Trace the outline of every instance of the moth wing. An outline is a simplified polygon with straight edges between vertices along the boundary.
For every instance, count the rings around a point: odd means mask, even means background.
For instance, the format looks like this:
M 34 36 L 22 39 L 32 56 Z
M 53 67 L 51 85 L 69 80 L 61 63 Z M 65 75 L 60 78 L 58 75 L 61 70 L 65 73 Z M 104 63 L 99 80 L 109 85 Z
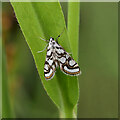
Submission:
M 53 57 L 53 53 L 51 49 L 47 49 L 46 62 L 45 60 L 44 71 L 44 75 L 46 80 L 50 80 L 54 77 L 57 65 L 57 61 L 55 61 Z
M 63 48 L 59 45 L 56 49 L 57 56 L 60 66 L 61 71 L 62 71 L 66 74 L 74 76 L 75 75 L 76 76 L 80 74 L 81 73 L 79 65 L 75 62 L 75 60 L 63 49 L 65 48 Z
M 63 64 L 64 63 L 60 62 L 60 69 L 65 73 L 72 76 L 77 76 L 81 73 L 80 68 L 79 66 L 71 56 L 67 53 L 66 56 L 66 62 Z

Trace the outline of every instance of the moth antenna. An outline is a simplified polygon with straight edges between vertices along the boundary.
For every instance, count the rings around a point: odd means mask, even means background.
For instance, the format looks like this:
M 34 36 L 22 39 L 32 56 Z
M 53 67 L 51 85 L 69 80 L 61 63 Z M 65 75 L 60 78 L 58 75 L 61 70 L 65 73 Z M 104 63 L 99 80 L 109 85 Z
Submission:
M 46 42 L 50 41 L 43 38 L 39 37 L 40 39 Z
M 41 53 L 42 52 L 47 48 L 48 45 L 48 43 L 42 51 L 37 51 L 37 53 Z
M 62 35 L 65 29 L 65 26 L 64 28 L 60 35 L 58 35 L 57 39 L 56 37 L 56 42 L 58 42 L 58 38 Z

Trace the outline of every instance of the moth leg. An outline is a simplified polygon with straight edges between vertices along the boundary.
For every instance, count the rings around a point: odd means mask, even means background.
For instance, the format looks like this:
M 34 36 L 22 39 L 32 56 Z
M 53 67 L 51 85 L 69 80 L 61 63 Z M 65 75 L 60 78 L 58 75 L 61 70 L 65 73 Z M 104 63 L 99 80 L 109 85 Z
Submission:
M 37 53 L 41 53 L 42 52 L 46 49 L 47 49 L 48 43 L 42 51 L 37 51 Z
M 71 51 L 70 54 L 68 51 L 67 53 L 72 55 Z

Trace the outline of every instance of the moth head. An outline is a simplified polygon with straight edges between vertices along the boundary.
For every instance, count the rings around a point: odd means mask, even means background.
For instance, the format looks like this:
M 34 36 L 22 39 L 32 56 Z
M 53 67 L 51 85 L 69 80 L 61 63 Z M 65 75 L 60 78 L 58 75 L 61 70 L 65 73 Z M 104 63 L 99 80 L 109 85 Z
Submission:
M 50 37 L 49 41 L 52 42 L 54 39 L 55 38 Z

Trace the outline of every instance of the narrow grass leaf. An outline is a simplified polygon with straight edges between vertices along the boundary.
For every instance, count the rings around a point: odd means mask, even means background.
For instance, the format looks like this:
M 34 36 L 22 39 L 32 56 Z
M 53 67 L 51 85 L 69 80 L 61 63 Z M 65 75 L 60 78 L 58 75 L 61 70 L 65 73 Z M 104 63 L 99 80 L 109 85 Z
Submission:
M 78 58 L 78 49 L 79 45 L 78 47 L 79 43 L 78 45 L 79 37 L 79 29 L 80 25 L 79 27 L 80 15 L 80 2 L 68 2 L 68 33 L 70 44 L 70 46 L 72 50 L 72 54 L 74 59 L 79 63 Z M 75 108 L 75 112 L 77 115 L 77 105 Z

